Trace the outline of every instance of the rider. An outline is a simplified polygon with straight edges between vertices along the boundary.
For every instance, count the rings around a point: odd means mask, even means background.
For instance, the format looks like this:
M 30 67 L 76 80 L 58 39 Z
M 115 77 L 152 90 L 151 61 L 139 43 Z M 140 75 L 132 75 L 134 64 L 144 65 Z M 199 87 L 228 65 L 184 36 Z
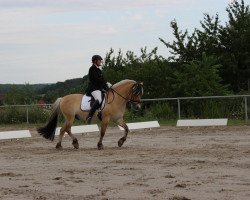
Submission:
M 101 56 L 99 55 L 94 55 L 92 58 L 92 65 L 89 70 L 88 76 L 89 80 L 89 84 L 87 90 L 88 93 L 92 95 L 95 100 L 94 104 L 92 106 L 86 119 L 86 123 L 89 124 L 91 123 L 91 120 L 95 112 L 101 105 L 100 105 L 102 101 L 102 92 L 100 91 L 106 91 L 111 85 L 110 83 L 106 82 L 103 76 L 102 72 L 100 68 L 103 60 Z

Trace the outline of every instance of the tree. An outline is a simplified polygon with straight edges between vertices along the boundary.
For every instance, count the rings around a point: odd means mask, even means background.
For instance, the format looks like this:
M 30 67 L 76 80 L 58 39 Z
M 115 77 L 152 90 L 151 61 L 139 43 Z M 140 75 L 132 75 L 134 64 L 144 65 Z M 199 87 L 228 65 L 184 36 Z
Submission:
M 148 52 L 146 47 L 141 49 L 141 56 L 136 56 L 133 52 L 129 51 L 123 56 L 120 50 L 117 57 L 113 55 L 114 51 L 112 50 L 108 53 L 105 59 L 104 71 L 104 75 L 107 80 L 112 83 L 115 83 L 125 79 L 132 79 L 138 81 L 143 81 L 145 90 L 144 98 L 164 97 L 170 95 L 171 90 L 167 89 L 170 87 L 171 67 L 166 60 L 161 57 L 157 55 L 157 47 Z
M 249 5 L 245 7 L 244 1 L 242 0 L 240 1 L 242 2 L 234 1 L 227 9 L 229 21 L 223 29 L 221 28 L 220 37 L 221 49 L 220 47 L 221 55 L 220 60 L 222 64 L 221 74 L 224 80 L 224 82 L 230 84 L 233 91 L 238 92 L 242 90 L 247 90 L 248 80 L 250 77 L 250 12 Z
M 44 100 L 49 103 L 53 103 L 58 97 L 61 97 L 69 94 L 76 93 L 80 93 L 82 94 L 86 88 L 87 82 L 87 76 L 82 77 L 84 78 L 80 78 L 70 79 L 63 82 L 58 82 L 54 84 L 51 84 L 45 87 L 38 91 L 41 94 L 45 94 L 44 96 Z
M 211 17 L 208 13 L 204 15 L 204 19 L 200 22 L 201 26 L 201 29 L 195 29 L 193 33 L 189 35 L 187 30 L 183 32 L 179 30 L 178 24 L 175 20 L 171 22 L 171 25 L 175 39 L 172 43 L 164 41 L 163 39 L 159 38 L 170 50 L 172 56 L 168 59 L 180 63 L 186 63 L 201 60 L 203 51 L 208 55 L 215 56 L 219 61 L 222 66 L 220 69 L 220 73 L 224 84 L 229 84 L 231 89 L 235 92 L 239 92 L 242 90 L 247 90 L 247 87 L 250 75 L 250 16 L 249 5 L 245 7 L 244 0 L 234 2 L 230 4 L 226 10 L 228 12 L 229 20 L 225 27 L 220 24 L 218 13 L 215 17 Z
M 166 41 L 161 38 L 159 38 L 161 42 L 163 42 L 166 47 L 170 49 L 170 53 L 174 56 L 170 56 L 169 60 L 181 63 L 189 62 L 195 60 L 200 60 L 203 52 L 205 52 L 210 55 L 216 55 L 218 51 L 218 47 L 219 43 L 218 41 L 219 29 L 219 17 L 217 13 L 215 17 L 212 17 L 208 14 L 204 14 L 204 21 L 200 22 L 202 29 L 195 29 L 193 33 L 189 35 L 187 30 L 181 32 L 175 19 L 171 22 L 171 26 L 176 40 L 171 43 Z
M 202 55 L 201 61 L 192 61 L 188 63 L 183 64 L 180 70 L 175 72 L 175 82 L 172 86 L 172 91 L 174 92 L 173 96 L 205 96 L 220 95 L 224 95 L 228 93 L 227 86 L 222 85 L 222 80 L 219 75 L 219 70 L 220 66 L 217 60 L 214 56 L 207 56 L 204 52 Z
M 31 86 L 32 85 L 26 84 L 24 85 L 19 85 L 21 86 L 13 85 L 11 86 L 4 99 L 4 103 L 7 104 L 29 104 L 34 103 L 35 99 L 36 99 L 36 95 Z

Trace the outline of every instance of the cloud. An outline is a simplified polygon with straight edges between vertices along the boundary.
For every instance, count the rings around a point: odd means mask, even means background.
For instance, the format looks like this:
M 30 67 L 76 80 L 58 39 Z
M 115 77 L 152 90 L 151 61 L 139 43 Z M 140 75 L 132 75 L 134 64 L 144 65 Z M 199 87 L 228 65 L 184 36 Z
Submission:
M 169 11 L 165 9 L 166 10 L 161 9 L 157 9 L 155 12 L 156 16 L 160 17 L 161 18 L 167 16 L 169 13 Z
M 189 3 L 193 1 L 191 0 L 178 0 L 180 1 L 172 0 L 125 0 L 121 1 L 113 0 L 100 0 L 96 1 L 90 0 L 0 0 L 0 7 L 1 9 L 12 8 L 17 8 L 21 9 L 28 8 L 34 9 L 35 8 L 40 8 L 57 11 L 64 10 L 76 9 L 79 10 L 79 9 L 84 10 L 94 9 L 103 10 L 116 9 L 120 10 L 125 8 L 126 9 L 135 7 L 156 6 L 161 6 L 166 5 L 164 6 L 175 5 L 181 5 L 185 3 Z
M 132 20 L 137 21 L 141 21 L 143 19 L 143 15 L 141 14 L 137 14 L 139 13 L 135 14 L 131 17 Z
M 235 0 L 225 0 L 227 4 L 228 3 L 229 4 L 235 2 Z
M 105 55 L 109 48 L 136 51 L 145 46 L 152 48 L 158 45 L 158 36 L 167 34 L 171 30 L 168 26 L 168 22 L 174 18 L 174 15 L 180 15 L 181 8 L 192 8 L 197 0 L 125 0 L 121 1 L 117 0 L 99 0 L 95 1 L 91 0 L 0 0 L 0 63 L 1 73 L 0 82 L 7 82 L 14 79 L 16 83 L 29 82 L 51 82 L 62 81 L 68 78 L 72 78 L 86 75 L 90 64 L 90 59 L 93 54 Z M 33 71 L 38 74 L 34 75 Z

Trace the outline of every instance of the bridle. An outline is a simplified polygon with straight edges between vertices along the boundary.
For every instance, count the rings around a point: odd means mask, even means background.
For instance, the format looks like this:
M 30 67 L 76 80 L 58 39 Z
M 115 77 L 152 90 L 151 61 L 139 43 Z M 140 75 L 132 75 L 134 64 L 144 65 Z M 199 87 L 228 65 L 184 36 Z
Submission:
M 113 94 L 113 98 L 111 102 L 106 102 L 109 104 L 113 102 L 115 97 L 114 94 L 115 93 L 119 96 L 125 100 L 126 100 L 126 102 L 135 104 L 139 104 L 142 102 L 139 100 L 133 100 L 132 95 L 136 95 L 137 96 L 141 94 L 142 92 L 142 85 L 139 83 L 135 83 L 132 87 L 132 89 L 130 93 L 129 93 L 127 97 L 125 97 L 119 93 L 114 89 L 111 86 L 110 89 L 111 90 Z M 137 88 L 139 87 L 139 84 L 141 88 Z M 108 95 L 107 98 L 108 100 Z M 130 99 L 129 97 L 130 95 Z

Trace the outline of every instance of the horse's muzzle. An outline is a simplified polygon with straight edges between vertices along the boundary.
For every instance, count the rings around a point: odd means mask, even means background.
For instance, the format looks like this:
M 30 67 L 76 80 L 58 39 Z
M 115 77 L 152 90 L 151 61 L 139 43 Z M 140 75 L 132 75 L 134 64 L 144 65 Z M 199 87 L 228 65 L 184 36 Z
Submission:
M 134 102 L 133 101 L 132 106 L 134 109 L 135 110 L 137 111 L 141 109 L 141 102 Z
M 139 109 L 137 110 L 141 109 L 141 104 L 139 103 L 137 103 L 135 107 L 137 108 L 135 109 Z

